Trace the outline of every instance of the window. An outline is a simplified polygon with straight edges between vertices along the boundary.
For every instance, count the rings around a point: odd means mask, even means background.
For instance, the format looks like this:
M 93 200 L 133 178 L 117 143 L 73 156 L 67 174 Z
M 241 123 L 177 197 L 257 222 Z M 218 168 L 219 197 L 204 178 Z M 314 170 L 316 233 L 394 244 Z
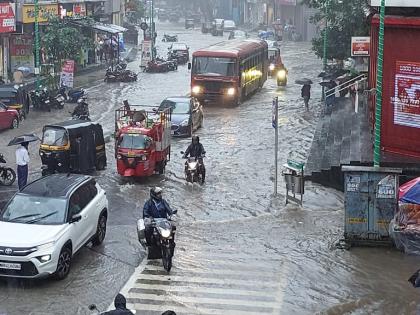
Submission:
M 194 59 L 193 72 L 194 74 L 198 74 L 210 76 L 234 76 L 237 74 L 236 65 L 236 58 L 229 58 L 207 57 L 197 57 Z
M 65 129 L 59 128 L 47 127 L 44 131 L 42 140 L 42 144 L 46 145 L 55 146 L 64 146 L 68 144 L 68 138 L 67 133 Z
M 147 149 L 150 145 L 151 141 L 150 138 L 144 135 L 138 134 L 124 134 L 118 139 L 119 145 L 119 147 L 124 149 L 141 150 Z
M 162 111 L 168 108 L 171 108 L 171 113 L 174 114 L 188 114 L 190 111 L 190 102 L 187 100 L 180 101 L 172 100 L 168 100 L 168 99 L 163 101 L 159 107 L 159 110 Z

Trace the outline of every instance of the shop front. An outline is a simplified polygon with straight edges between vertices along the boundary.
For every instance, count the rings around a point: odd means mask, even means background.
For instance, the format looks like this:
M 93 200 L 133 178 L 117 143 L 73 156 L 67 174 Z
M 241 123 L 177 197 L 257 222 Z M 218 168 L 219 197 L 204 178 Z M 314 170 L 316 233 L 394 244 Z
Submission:
M 15 16 L 16 8 L 15 3 L 9 2 L 2 2 L 0 5 L 0 76 L 3 81 L 8 82 L 10 77 L 9 52 L 9 41 L 11 33 L 15 32 L 16 28 L 16 23 Z

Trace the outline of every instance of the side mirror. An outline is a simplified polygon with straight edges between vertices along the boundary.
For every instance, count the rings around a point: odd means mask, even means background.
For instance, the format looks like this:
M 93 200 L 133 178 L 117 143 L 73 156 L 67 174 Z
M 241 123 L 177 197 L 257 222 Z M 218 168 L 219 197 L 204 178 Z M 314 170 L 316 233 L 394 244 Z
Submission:
M 189 61 L 188 66 L 188 70 L 191 70 L 192 69 L 192 65 Z
M 70 220 L 71 225 L 73 223 L 79 222 L 82 218 L 83 217 L 79 214 L 76 214 L 75 216 L 74 214 Z

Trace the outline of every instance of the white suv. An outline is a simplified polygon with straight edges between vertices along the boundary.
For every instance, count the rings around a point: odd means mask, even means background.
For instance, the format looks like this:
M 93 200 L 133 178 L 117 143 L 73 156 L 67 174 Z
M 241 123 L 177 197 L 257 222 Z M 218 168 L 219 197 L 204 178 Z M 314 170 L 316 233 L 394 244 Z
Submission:
M 92 241 L 93 245 L 100 245 L 105 237 L 108 212 L 108 202 L 105 191 L 95 182 L 94 178 L 90 176 L 69 174 L 56 174 L 41 178 L 27 185 L 11 199 L 0 214 L 0 277 L 36 278 L 53 275 L 58 279 L 64 279 L 69 273 L 73 255 L 86 244 Z

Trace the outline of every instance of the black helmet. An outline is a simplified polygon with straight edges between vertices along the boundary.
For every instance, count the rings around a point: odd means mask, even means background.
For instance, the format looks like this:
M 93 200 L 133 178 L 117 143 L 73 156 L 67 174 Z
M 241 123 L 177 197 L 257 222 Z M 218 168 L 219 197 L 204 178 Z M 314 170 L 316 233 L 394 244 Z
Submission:
M 192 143 L 199 143 L 199 136 L 194 135 L 192 138 Z
M 155 187 L 150 190 L 150 196 L 151 198 L 156 200 L 160 200 L 162 199 L 162 195 L 163 189 L 159 187 Z

